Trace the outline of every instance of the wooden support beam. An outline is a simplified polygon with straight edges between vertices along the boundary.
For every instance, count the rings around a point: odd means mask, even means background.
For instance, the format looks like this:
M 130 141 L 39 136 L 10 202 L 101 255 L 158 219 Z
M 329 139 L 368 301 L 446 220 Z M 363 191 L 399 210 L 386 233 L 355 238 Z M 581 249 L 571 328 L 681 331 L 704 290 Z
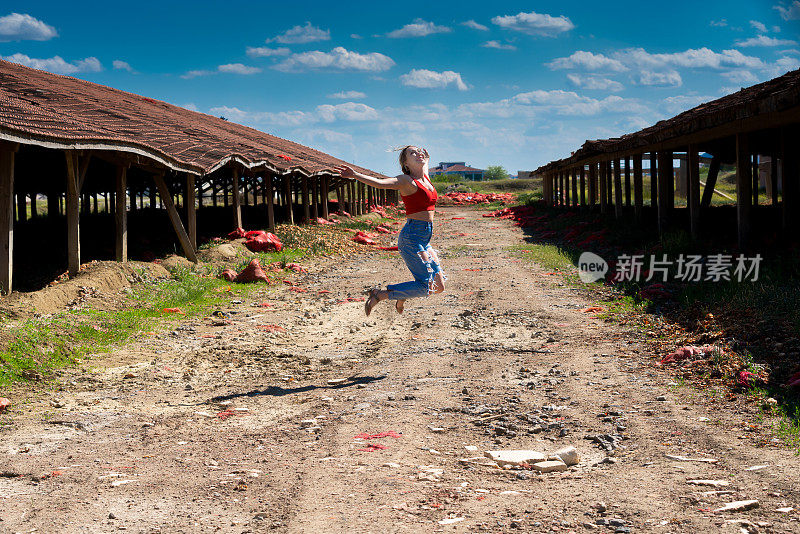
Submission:
M 16 195 L 17 221 L 21 223 L 25 222 L 27 219 L 27 195 L 23 192 L 18 192 Z
M 771 202 L 772 206 L 778 206 L 778 155 L 773 154 L 771 158 L 770 165 L 770 177 L 769 175 L 771 190 Z
M 308 178 L 304 176 L 301 178 L 302 190 L 303 219 L 303 224 L 308 224 L 310 220 L 309 190 Z
M 564 203 L 565 207 L 570 207 L 570 174 L 569 170 L 562 171 L 562 176 L 564 187 Z
M 643 210 L 643 185 L 642 154 L 636 154 L 632 156 L 633 162 L 633 177 L 634 211 L 636 219 L 641 222 Z
M 736 135 L 736 173 L 737 195 L 737 211 L 738 245 L 740 249 L 746 249 L 749 245 L 751 226 L 752 179 L 751 175 L 752 169 L 748 135 L 740 133 Z
M 344 210 L 344 189 L 341 184 L 337 184 L 335 191 L 336 195 L 338 212 L 340 215 Z
M 89 165 L 91 160 L 91 156 L 90 152 L 85 154 L 81 154 L 76 156 L 79 161 L 80 168 L 78 176 L 78 190 L 81 191 L 83 187 L 84 183 L 88 170 Z
M 751 173 L 752 183 L 752 187 L 753 205 L 754 209 L 757 209 L 759 202 L 759 158 L 758 154 L 752 154 L 752 168 Z
M 651 207 L 657 210 L 658 204 L 658 179 L 657 156 L 657 152 L 651 151 L 649 155 L 650 163 L 650 189 L 651 201 L 650 203 Z
M 0 143 L 0 292 L 4 295 L 8 295 L 13 290 L 13 249 L 14 241 L 13 237 L 14 223 L 14 173 L 15 153 L 18 148 L 18 144 Z
M 606 174 L 607 181 L 606 188 L 607 200 L 607 204 L 610 209 L 614 202 L 613 195 L 613 169 L 611 159 L 605 162 L 607 167 Z
M 236 166 L 231 169 L 231 178 L 232 184 L 231 189 L 233 209 L 233 220 L 234 228 L 243 228 L 241 209 L 240 188 L 239 170 Z
M 266 197 L 266 201 L 268 221 L 268 229 L 274 232 L 275 228 L 274 205 L 274 200 L 273 177 L 272 173 L 268 171 L 265 171 L 264 180 L 264 186 Z
M 625 206 L 630 209 L 631 205 L 631 162 L 630 157 L 624 157 L 624 180 L 625 202 Z
M 78 156 L 74 151 L 68 150 L 65 153 L 67 168 L 66 204 L 67 232 L 68 275 L 73 278 L 79 272 L 80 262 L 80 233 L 79 222 L 80 218 L 79 207 L 79 178 L 80 172 Z
M 712 158 L 709 169 L 700 205 L 701 210 L 709 207 L 711 202 L 720 169 L 721 162 L 719 156 L 714 155 Z
M 175 206 L 171 195 L 162 175 L 154 174 L 153 178 L 165 207 L 170 220 L 186 256 L 189 260 L 195 263 L 198 261 L 195 248 L 192 245 L 190 239 L 182 222 Z
M 577 168 L 573 167 L 570 171 L 571 178 L 572 182 L 572 206 L 577 208 L 578 204 L 578 177 Z
M 700 169 L 699 152 L 697 145 L 689 145 L 687 152 L 687 206 L 689 211 L 690 225 L 690 233 L 692 240 L 696 241 L 699 237 L 700 213 L 700 178 L 699 173 Z
M 318 182 L 319 178 L 312 178 L 311 188 L 312 198 L 312 203 L 311 207 L 312 213 L 312 217 L 315 223 L 319 216 L 319 190 L 320 190 Z
M 330 178 L 327 176 L 322 176 L 322 217 L 327 220 L 330 216 L 329 209 L 329 186 Z
M 614 185 L 614 197 L 615 217 L 619 220 L 623 214 L 623 199 L 622 190 L 621 171 L 620 160 L 616 158 L 613 161 Z
M 195 175 L 187 172 L 186 175 L 186 196 L 185 201 L 186 217 L 189 241 L 193 250 L 197 251 L 197 218 L 195 192 L 196 194 Z
M 286 216 L 288 224 L 294 224 L 294 215 L 292 197 L 292 183 L 291 185 L 292 178 L 291 174 L 283 174 L 284 197 L 286 209 Z
M 580 204 L 582 207 L 586 207 L 586 185 L 585 168 L 582 164 L 579 169 L 579 174 Z
M 116 166 L 115 187 L 115 259 L 119 262 L 126 262 L 128 258 L 127 219 L 127 170 L 128 164 L 119 164 Z
M 798 146 L 800 146 L 800 135 L 796 129 L 784 128 L 781 132 L 781 149 L 782 179 L 783 227 L 785 235 L 791 235 L 794 239 L 797 234 L 798 211 L 800 207 L 798 200 L 800 193 L 800 159 L 798 153 Z
M 31 218 L 35 218 L 34 219 L 38 217 L 37 196 L 38 196 L 36 192 L 32 192 L 30 195 L 31 217 Z
M 659 235 L 663 236 L 671 221 L 672 211 L 674 204 L 674 182 L 673 153 L 670 151 L 662 151 L 658 153 L 658 219 Z
M 590 163 L 589 166 L 588 195 L 589 193 L 589 203 L 590 209 L 594 207 L 597 201 L 597 163 Z
M 599 186 L 600 206 L 600 210 L 602 214 L 607 213 L 608 209 L 608 197 L 606 192 L 607 184 L 607 166 L 606 162 L 602 161 L 599 164 Z

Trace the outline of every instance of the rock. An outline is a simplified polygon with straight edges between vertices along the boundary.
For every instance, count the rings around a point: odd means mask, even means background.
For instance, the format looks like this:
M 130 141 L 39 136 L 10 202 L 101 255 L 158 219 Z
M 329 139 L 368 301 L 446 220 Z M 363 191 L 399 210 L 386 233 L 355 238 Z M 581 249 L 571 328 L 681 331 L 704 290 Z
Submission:
M 419 468 L 418 479 L 432 481 L 437 482 L 444 472 L 444 468 L 439 468 L 435 466 L 420 466 Z
M 482 457 L 476 457 L 462 458 L 457 461 L 463 465 L 475 465 L 497 468 L 501 467 L 496 462 L 484 456 Z
M 532 464 L 532 468 L 537 471 L 541 473 L 560 472 L 567 470 L 567 464 L 559 460 L 557 461 L 545 461 L 539 462 Z
M 478 451 L 478 447 L 473 445 L 468 445 L 464 447 L 467 452 L 473 452 L 473 453 Z
M 335 379 L 331 379 L 327 381 L 328 386 L 329 385 L 339 385 L 343 384 L 347 382 L 347 378 L 339 378 Z
M 485 456 L 500 465 L 519 465 L 523 463 L 533 464 L 531 463 L 546 461 L 547 456 L 537 451 L 529 450 L 496 450 L 494 451 L 485 451 Z
M 607 511 L 608 507 L 606 503 L 601 501 L 596 503 L 591 507 L 596 511 L 601 513 Z
M 778 508 L 774 511 L 781 513 L 789 513 L 793 511 L 795 509 L 792 507 L 781 507 L 783 508 Z
M 445 432 L 445 429 L 441 427 L 437 427 L 430 425 L 428 425 L 428 428 L 431 432 L 436 433 L 441 433 Z
M 721 487 L 728 486 L 730 482 L 723 480 L 714 480 L 696 479 L 691 480 L 687 480 L 687 484 L 699 486 Z
M 745 468 L 745 471 L 758 471 L 768 467 L 768 465 L 756 465 L 754 466 L 753 466 Z
M 563 462 L 568 466 L 577 465 L 580 461 L 580 455 L 576 449 L 572 446 L 567 446 L 556 451 L 552 453 L 549 459 L 552 460 L 557 459 Z
M 117 518 L 115 514 L 112 512 L 111 511 L 108 515 L 108 518 L 111 519 L 115 519 Z
M 657 398 L 656 396 L 656 401 L 663 402 L 667 400 L 666 396 L 658 396 Z
M 466 518 L 462 517 L 454 517 L 452 518 L 447 518 L 443 519 L 438 522 L 441 525 L 448 525 L 452 524 L 457 523 L 464 520 Z
M 691 462 L 710 463 L 714 464 L 718 462 L 718 459 L 710 458 L 694 458 L 676 455 L 665 454 L 666 458 L 677 461 Z
M 307 428 L 312 427 L 317 425 L 317 421 L 314 419 L 305 419 L 307 420 L 302 420 L 300 424 L 301 428 Z
M 594 530 L 598 528 L 597 525 L 594 524 L 589 522 L 584 522 L 582 525 L 585 529 L 590 530 Z
M 749 510 L 755 508 L 759 506 L 759 500 L 743 500 L 741 501 L 736 501 L 728 503 L 721 507 L 713 510 L 713 512 L 735 512 Z

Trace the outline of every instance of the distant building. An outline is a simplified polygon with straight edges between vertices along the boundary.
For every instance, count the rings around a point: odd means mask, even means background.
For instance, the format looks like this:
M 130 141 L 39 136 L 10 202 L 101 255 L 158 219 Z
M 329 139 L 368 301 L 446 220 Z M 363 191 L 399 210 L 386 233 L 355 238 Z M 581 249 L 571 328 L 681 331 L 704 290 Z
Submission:
M 519 179 L 526 179 L 531 177 L 531 171 L 517 171 L 517 175 L 516 178 Z
M 431 177 L 444 174 L 459 174 L 466 180 L 480 181 L 484 179 L 484 174 L 485 170 L 474 168 L 466 165 L 466 162 L 440 162 L 437 167 L 429 168 L 429 172 Z

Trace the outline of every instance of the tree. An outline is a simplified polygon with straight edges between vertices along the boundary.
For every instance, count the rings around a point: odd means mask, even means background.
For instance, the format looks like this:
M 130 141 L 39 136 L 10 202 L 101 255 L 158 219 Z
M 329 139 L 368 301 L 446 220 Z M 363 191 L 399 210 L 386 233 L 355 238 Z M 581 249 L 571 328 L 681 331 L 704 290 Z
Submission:
M 506 170 L 500 165 L 489 165 L 484 173 L 484 180 L 495 180 L 504 179 L 508 178 L 508 174 Z

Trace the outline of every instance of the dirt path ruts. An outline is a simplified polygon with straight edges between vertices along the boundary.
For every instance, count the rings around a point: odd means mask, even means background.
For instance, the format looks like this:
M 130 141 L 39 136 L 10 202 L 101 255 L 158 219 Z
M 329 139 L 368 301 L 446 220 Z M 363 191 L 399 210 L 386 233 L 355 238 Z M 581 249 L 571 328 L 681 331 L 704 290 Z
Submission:
M 0 476 L 0 532 L 109 532 L 121 529 L 137 532 L 296 532 L 567 531 L 700 532 L 742 528 L 724 520 L 741 518 L 763 531 L 800 531 L 797 512 L 779 513 L 775 509 L 798 504 L 798 458 L 787 450 L 754 448 L 741 434 L 742 415 L 691 402 L 688 394 L 668 385 L 668 378 L 654 371 L 635 331 L 609 326 L 578 310 L 588 304 L 581 290 L 565 286 L 539 268 L 521 262 L 507 248 L 522 239 L 521 230 L 468 209 L 444 208 L 434 237 L 450 280 L 445 294 L 409 304 L 401 317 L 385 302 L 365 321 L 362 301 L 336 303 L 372 284 L 406 279 L 408 275 L 399 258 L 367 257 L 339 260 L 304 280 L 305 294 L 282 289 L 233 306 L 233 324 L 216 328 L 198 320 L 91 363 L 91 369 L 68 372 L 65 388 L 34 402 L 0 436 L 0 471 L 23 477 Z M 564 445 L 577 446 L 583 461 L 565 473 L 547 474 L 461 465 L 458 460 L 491 449 L 531 449 L 549 453 Z M 760 507 L 743 512 L 716 515 L 708 511 L 729 501 L 757 498 Z M 728 481 L 721 487 L 690 486 L 685 481 L 696 478 Z M 718 459 L 714 464 L 673 460 L 666 454 Z M 399 435 L 357 441 L 353 436 L 391 431 Z M 586 437 L 599 435 L 611 452 Z M 274 305 L 265 309 L 251 305 L 266 300 Z M 350 378 L 342 384 L 328 385 L 329 379 Z M 270 325 L 282 326 L 287 333 L 270 332 Z M 609 509 L 599 513 L 596 504 L 603 501 Z

